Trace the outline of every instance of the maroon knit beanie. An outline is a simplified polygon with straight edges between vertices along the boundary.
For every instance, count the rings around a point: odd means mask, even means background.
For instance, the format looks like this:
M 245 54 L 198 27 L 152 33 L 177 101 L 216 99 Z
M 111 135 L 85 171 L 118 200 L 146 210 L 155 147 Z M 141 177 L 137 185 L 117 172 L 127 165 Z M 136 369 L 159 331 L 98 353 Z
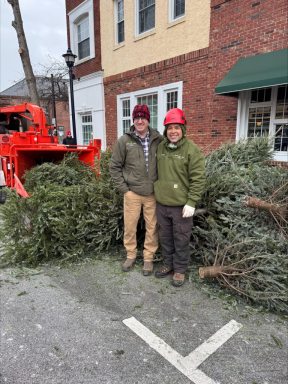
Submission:
M 137 105 L 135 106 L 133 111 L 132 116 L 133 122 L 135 118 L 140 117 L 144 118 L 148 120 L 149 123 L 150 121 L 150 114 L 149 109 L 147 105 L 143 104 L 144 105 Z

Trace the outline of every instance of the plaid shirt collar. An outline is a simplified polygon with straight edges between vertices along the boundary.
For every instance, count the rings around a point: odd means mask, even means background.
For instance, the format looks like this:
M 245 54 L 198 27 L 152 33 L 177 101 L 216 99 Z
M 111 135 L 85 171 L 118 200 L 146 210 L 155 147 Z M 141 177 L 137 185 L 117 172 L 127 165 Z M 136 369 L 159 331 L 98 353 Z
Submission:
M 147 140 L 149 140 L 150 136 L 150 132 L 148 128 L 146 135 L 143 137 L 140 136 L 134 128 L 134 132 L 137 137 L 138 138 L 142 141 Z

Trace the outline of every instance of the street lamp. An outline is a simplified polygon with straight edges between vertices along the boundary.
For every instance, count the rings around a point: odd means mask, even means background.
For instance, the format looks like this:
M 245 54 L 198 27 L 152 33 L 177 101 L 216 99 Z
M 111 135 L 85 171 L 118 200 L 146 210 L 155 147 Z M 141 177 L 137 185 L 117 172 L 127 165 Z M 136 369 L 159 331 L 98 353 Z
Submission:
M 65 58 L 66 63 L 69 70 L 70 90 L 71 109 L 72 121 L 73 135 L 75 142 L 76 145 L 77 143 L 76 127 L 75 118 L 75 113 L 74 98 L 73 79 L 73 68 L 75 60 L 76 56 L 78 55 L 73 54 L 70 48 L 68 48 L 66 53 L 61 56 Z

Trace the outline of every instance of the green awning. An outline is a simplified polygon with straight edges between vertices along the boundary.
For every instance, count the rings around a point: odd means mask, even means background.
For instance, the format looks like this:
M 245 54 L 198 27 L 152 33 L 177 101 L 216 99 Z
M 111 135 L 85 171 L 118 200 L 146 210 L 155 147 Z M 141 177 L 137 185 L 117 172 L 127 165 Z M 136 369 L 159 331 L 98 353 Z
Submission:
M 215 88 L 215 92 L 218 94 L 223 94 L 236 93 L 240 91 L 259 88 L 267 87 L 284 84 L 288 84 L 288 49 L 281 50 L 239 59 L 226 75 Z

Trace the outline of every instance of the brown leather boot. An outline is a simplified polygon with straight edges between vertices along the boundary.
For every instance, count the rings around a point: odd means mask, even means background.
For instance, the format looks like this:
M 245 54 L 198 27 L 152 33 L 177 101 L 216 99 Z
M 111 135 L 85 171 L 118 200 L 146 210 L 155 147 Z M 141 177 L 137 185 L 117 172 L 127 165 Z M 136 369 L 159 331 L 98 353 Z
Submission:
M 176 287 L 179 287 L 183 285 L 185 280 L 185 274 L 179 273 L 174 273 L 172 281 L 172 285 Z
M 122 271 L 125 272 L 129 272 L 132 268 L 134 266 L 135 262 L 136 259 L 128 259 L 128 257 L 122 265 Z
M 163 265 L 158 269 L 159 270 L 155 272 L 155 277 L 160 278 L 165 277 L 170 274 L 173 270 L 172 268 L 165 265 Z
M 152 274 L 153 270 L 153 261 L 144 261 L 143 271 L 143 275 L 146 276 L 148 276 Z

